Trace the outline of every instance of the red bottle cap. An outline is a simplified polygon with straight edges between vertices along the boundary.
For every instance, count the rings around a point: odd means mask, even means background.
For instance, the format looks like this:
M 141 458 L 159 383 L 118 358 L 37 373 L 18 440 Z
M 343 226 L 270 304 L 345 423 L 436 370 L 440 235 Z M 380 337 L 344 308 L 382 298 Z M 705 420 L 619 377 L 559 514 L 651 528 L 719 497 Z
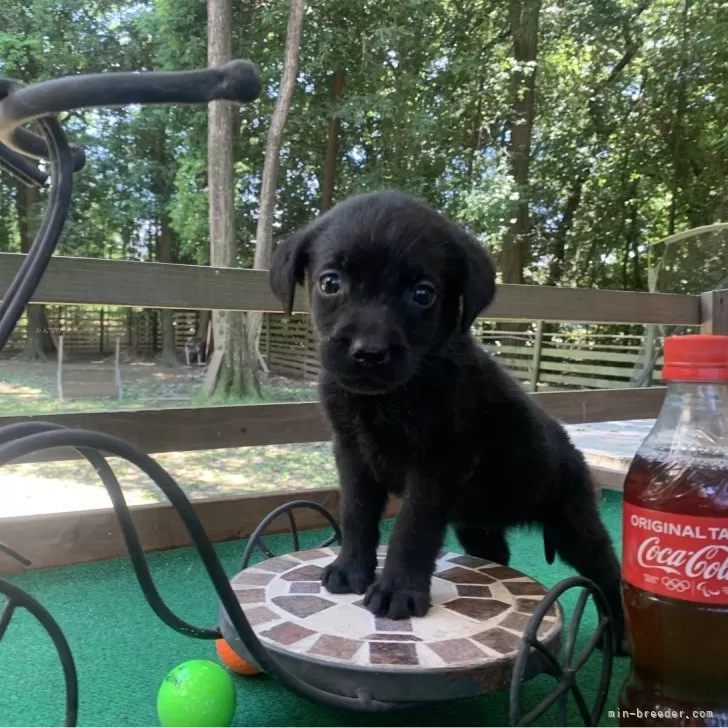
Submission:
M 663 380 L 682 381 L 728 381 L 728 336 L 720 335 L 683 335 L 666 337 L 664 344 L 664 362 L 662 376 Z

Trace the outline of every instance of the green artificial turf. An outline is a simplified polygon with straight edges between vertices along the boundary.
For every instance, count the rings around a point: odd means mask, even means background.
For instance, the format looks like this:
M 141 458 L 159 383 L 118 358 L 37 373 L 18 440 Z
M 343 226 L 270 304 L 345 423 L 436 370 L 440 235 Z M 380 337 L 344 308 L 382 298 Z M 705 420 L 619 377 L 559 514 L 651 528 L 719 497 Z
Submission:
M 156 699 L 158 688 L 168 671 L 185 660 L 200 658 L 218 660 L 213 642 L 184 638 L 161 623 L 147 605 L 127 559 L 24 574 L 9 579 L 36 597 L 58 621 L 71 646 L 80 678 L 80 726 L 157 726 Z M 289 692 L 265 676 L 235 678 L 237 693 L 236 726 L 501 726 L 509 724 L 507 691 L 473 699 L 430 705 L 409 711 L 378 715 L 344 711 L 313 704 Z M 64 706 L 63 680 L 59 662 L 49 637 L 28 613 L 17 611 L 0 646 L 0 726 L 62 726 Z M 156 583 L 166 601 L 181 617 L 201 626 L 214 626 L 218 614 L 215 594 L 193 549 L 182 549 L 150 555 L 149 561 Z M 512 536 L 512 565 L 550 587 L 575 572 L 559 562 L 547 566 L 539 532 L 520 531 Z M 621 542 L 621 495 L 606 491 L 601 502 L 602 514 L 619 550 Z M 602 725 L 618 724 L 608 711 L 617 709 L 618 693 L 625 675 L 627 659 L 616 658 Z M 577 678 L 589 704 L 593 703 L 601 664 L 601 653 L 596 652 Z M 551 678 L 541 675 L 526 685 L 524 709 L 532 709 L 554 684 Z M 231 577 L 238 568 L 245 542 L 240 541 L 217 546 L 218 554 Z M 590 607 L 582 620 L 580 643 L 588 640 L 597 616 Z M 292 551 L 290 537 L 278 536 L 267 539 L 275 552 Z M 329 532 L 308 532 L 302 539 L 301 548 L 316 546 Z M 562 725 L 555 707 L 535 724 L 543 726 Z M 571 591 L 562 600 L 568 625 L 577 593 Z M 582 724 L 570 699 L 569 725 Z M 448 535 L 447 549 L 462 551 L 452 536 Z M 389 532 L 388 523 L 383 532 L 385 541 Z

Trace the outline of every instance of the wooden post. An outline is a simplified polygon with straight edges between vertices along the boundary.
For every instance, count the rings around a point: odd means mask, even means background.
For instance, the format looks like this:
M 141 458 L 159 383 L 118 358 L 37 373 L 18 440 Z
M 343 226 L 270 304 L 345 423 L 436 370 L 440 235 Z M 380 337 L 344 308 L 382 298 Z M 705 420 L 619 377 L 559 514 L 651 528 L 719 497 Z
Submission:
M 57 382 L 58 398 L 62 403 L 63 399 L 62 375 L 63 359 L 63 344 L 64 338 L 62 330 L 58 337 L 57 360 Z
M 122 385 L 120 365 L 120 346 L 121 338 L 118 334 L 116 338 L 115 355 L 115 374 L 117 390 L 118 400 L 123 400 Z
M 543 330 L 544 324 L 543 320 L 539 320 L 537 324 L 531 372 L 531 391 L 535 392 L 538 390 L 538 386 L 542 348 Z
M 271 318 L 270 314 L 265 314 L 264 317 L 266 336 L 266 352 L 265 357 L 267 366 L 270 368 L 271 339 Z
M 303 354 L 301 361 L 301 377 L 302 381 L 306 381 L 306 375 L 310 352 L 309 349 L 309 316 L 306 319 L 306 327 L 302 338 Z
M 724 290 L 710 291 L 703 293 L 700 298 L 701 328 L 701 334 L 728 335 L 728 290 Z
M 99 343 L 99 353 L 102 357 L 104 353 L 105 324 L 105 309 L 101 307 L 99 315 L 100 332 Z

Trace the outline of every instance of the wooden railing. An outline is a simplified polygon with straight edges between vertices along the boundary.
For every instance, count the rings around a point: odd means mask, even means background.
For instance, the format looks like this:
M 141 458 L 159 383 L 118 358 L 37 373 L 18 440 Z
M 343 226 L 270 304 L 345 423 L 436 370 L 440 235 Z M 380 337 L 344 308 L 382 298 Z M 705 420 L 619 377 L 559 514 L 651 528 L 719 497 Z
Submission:
M 267 271 L 244 269 L 229 269 L 173 264 L 132 262 L 68 257 L 54 257 L 31 302 L 38 303 L 111 305 L 199 310 L 228 310 L 280 312 L 281 306 L 269 290 Z M 490 319 L 564 321 L 591 323 L 648 323 L 682 325 L 695 325 L 701 323 L 701 300 L 700 296 L 589 289 L 577 289 L 520 285 L 499 286 L 497 298 L 484 317 Z M 0 253 L 0 292 L 6 289 L 20 265 L 23 255 Z M 304 297 L 298 294 L 293 311 L 302 313 L 307 311 Z
M 48 304 L 111 305 L 157 308 L 280 312 L 280 305 L 270 292 L 266 271 L 54 257 L 31 302 Z M 125 439 L 148 454 L 329 440 L 329 433 L 316 402 L 105 412 L 83 412 L 38 416 L 41 420 L 108 433 Z M 706 332 L 728 333 L 728 291 L 709 292 L 703 296 L 504 285 L 499 287 L 495 302 L 483 317 L 489 319 L 699 326 Z M 126 552 L 111 510 L 17 518 L 0 519 L 4 539 L 29 556 L 37 568 L 122 555 Z M 532 394 L 554 415 L 567 423 L 655 417 L 662 403 L 663 387 L 563 392 L 543 392 Z M 194 504 L 213 541 L 249 536 L 265 511 L 291 494 L 205 500 Z M 134 509 L 143 526 L 142 541 L 149 550 L 186 545 L 189 540 L 172 508 L 162 504 Z M 21 255 L 0 254 L 0 296 L 4 293 L 21 262 Z M 310 490 L 303 495 L 335 508 L 338 496 L 334 490 Z M 73 452 L 46 453 L 45 460 L 76 457 Z M 0 417 L 0 426 L 33 417 Z M 299 295 L 294 309 L 306 313 L 305 300 Z M 309 526 L 321 525 L 312 515 Z M 8 572 L 15 567 L 2 564 Z
M 566 335 L 561 331 L 544 333 L 544 321 L 539 321 L 527 331 L 502 328 L 497 331 L 475 327 L 473 332 L 477 340 L 514 376 L 531 392 L 553 389 L 607 389 L 628 387 L 643 364 L 645 336 L 589 333 L 581 335 Z M 304 314 L 287 317 L 266 313 L 262 332 L 261 351 L 267 365 L 273 373 L 297 379 L 313 381 L 318 377 L 320 366 L 316 351 L 316 341 L 308 316 Z M 660 354 L 651 371 L 652 380 L 660 380 L 662 359 Z M 694 330 L 698 327 L 680 327 L 684 331 Z

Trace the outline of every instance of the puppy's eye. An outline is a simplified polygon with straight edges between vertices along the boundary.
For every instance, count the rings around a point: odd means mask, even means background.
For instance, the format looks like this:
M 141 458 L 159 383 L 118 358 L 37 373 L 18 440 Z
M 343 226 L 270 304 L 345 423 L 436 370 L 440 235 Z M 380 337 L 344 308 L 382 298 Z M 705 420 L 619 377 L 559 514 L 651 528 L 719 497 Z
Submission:
M 436 295 L 434 287 L 430 284 L 425 282 L 421 282 L 414 287 L 411 294 L 411 299 L 414 304 L 422 308 L 428 308 L 434 303 Z
M 329 295 L 333 295 L 339 292 L 341 287 L 341 279 L 338 274 L 329 272 L 330 273 L 324 273 L 319 279 L 319 287 L 322 293 Z

